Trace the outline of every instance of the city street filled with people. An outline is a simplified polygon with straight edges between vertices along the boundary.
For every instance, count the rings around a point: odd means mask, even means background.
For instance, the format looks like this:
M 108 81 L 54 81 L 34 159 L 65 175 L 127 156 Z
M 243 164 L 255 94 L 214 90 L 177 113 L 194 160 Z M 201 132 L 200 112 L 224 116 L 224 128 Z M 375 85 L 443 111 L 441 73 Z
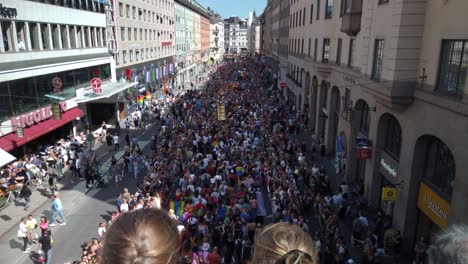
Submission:
M 55 175 L 45 188 L 50 199 L 48 204 L 21 219 L 16 234 L 18 240 L 9 242 L 18 245 L 7 249 L 14 255 L 27 255 L 20 263 L 40 262 L 53 263 L 148 263 L 145 259 L 159 258 L 168 252 L 175 251 L 165 263 L 264 263 L 260 254 L 274 258 L 293 259 L 283 263 L 394 263 L 399 257 L 399 234 L 382 214 L 369 212 L 362 198 L 361 186 L 344 182 L 333 169 L 331 173 L 317 151 L 320 146 L 303 138 L 307 128 L 301 121 L 301 114 L 294 111 L 275 86 L 271 71 L 260 58 L 239 58 L 221 63 L 209 73 L 202 89 L 192 89 L 168 93 L 162 106 L 155 100 L 149 101 L 134 110 L 134 116 L 148 115 L 147 126 L 140 127 L 133 119 L 117 132 L 109 129 L 107 133 L 115 133 L 109 144 L 98 144 L 109 161 L 106 178 L 98 174 L 103 168 L 95 146 L 75 138 L 48 148 L 48 155 L 42 161 L 34 155 L 8 166 L 2 171 L 12 178 L 3 184 L 5 188 L 18 182 L 18 176 L 31 180 L 36 178 L 31 172 Z M 53 180 L 66 181 L 81 183 L 81 189 L 65 188 L 58 193 Z M 28 209 L 31 190 L 25 192 L 26 182 L 19 193 L 18 199 L 23 198 Z M 155 232 L 146 246 L 138 241 L 146 232 Z M 289 241 L 289 246 L 276 240 L 276 236 Z M 63 166 L 68 166 L 69 173 L 63 174 Z M 101 133 L 106 133 L 107 127 L 103 124 Z M 425 251 L 424 243 L 416 250 Z M 145 139 L 144 147 L 138 138 Z M 172 227 L 177 234 L 169 234 Z M 293 262 L 300 258 L 305 262 Z M 135 131 L 143 133 L 141 138 Z M 145 217 L 153 219 L 147 223 Z

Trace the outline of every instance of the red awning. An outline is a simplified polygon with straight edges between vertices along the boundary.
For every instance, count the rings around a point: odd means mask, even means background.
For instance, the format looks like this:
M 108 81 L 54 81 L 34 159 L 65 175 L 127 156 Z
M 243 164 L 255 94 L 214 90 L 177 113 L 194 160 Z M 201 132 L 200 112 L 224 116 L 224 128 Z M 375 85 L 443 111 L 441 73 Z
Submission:
M 70 122 L 76 118 L 84 115 L 83 111 L 76 107 L 70 110 L 69 110 L 62 114 L 61 120 L 49 119 L 40 123 L 27 128 L 23 129 L 24 138 L 18 138 L 16 133 L 11 133 L 4 136 L 0 138 L 0 148 L 6 151 L 9 151 L 26 143 L 31 141 L 60 127 Z

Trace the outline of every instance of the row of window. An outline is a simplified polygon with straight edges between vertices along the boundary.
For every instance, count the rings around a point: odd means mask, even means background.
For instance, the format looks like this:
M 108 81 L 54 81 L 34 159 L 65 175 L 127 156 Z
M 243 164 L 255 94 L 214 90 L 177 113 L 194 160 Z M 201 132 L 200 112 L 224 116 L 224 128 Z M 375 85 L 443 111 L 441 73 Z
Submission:
M 442 40 L 441 46 L 438 76 L 436 86 L 436 91 L 443 93 L 450 96 L 459 97 L 463 97 L 468 73 L 468 40 Z M 375 39 L 373 50 L 371 79 L 377 81 L 381 79 L 384 57 L 385 39 Z M 324 37 L 322 45 L 322 54 L 321 63 L 328 63 L 330 58 L 331 39 Z M 304 39 L 290 39 L 290 52 L 305 55 L 304 50 Z M 355 39 L 349 39 L 348 59 L 347 66 L 350 67 L 354 65 Z M 317 62 L 318 39 L 314 39 L 314 45 L 313 54 L 311 54 L 312 40 L 313 39 L 309 38 L 307 56 L 309 57 L 313 56 L 313 60 Z M 337 39 L 335 64 L 341 65 L 342 49 L 342 39 Z M 296 80 L 299 76 L 295 76 Z
M 1 33 L 0 38 L 0 52 L 18 52 L 44 50 L 70 49 L 106 47 L 106 28 L 74 25 L 48 24 L 44 23 L 28 22 L 4 20 L 0 20 Z
M 305 41 L 304 39 L 290 39 L 289 48 L 289 53 L 305 55 L 310 58 L 317 62 L 318 50 L 318 38 L 314 39 L 314 45 L 313 54 L 311 54 L 312 50 L 312 38 L 308 38 L 308 44 L 307 55 L 304 51 Z M 321 59 L 322 63 L 328 63 L 330 58 L 330 54 L 331 40 L 328 38 L 324 38 L 322 45 L 322 57 Z M 347 63 L 348 67 L 352 67 L 354 62 L 353 56 L 354 56 L 355 43 L 355 39 L 349 39 L 348 59 Z M 341 65 L 342 51 L 342 39 L 337 39 L 337 49 L 335 61 L 337 65 Z M 382 59 L 383 59 L 383 41 L 382 39 L 381 49 L 378 49 L 378 53 L 380 56 L 376 63 L 380 63 L 378 70 L 375 76 L 377 80 L 380 76 Z
M 124 9 L 124 3 L 119 3 L 119 16 L 122 18 L 126 17 L 127 19 L 131 19 L 141 21 L 146 21 L 152 23 L 154 23 L 164 25 L 173 25 L 174 21 L 171 17 L 147 10 L 133 6 L 127 5 L 126 4 Z M 132 14 L 132 16 L 129 15 Z M 163 1 L 166 2 L 168 1 Z
M 117 54 L 115 58 L 117 65 L 131 63 L 141 61 L 145 61 L 151 59 L 156 59 L 173 55 L 175 49 L 171 46 L 164 46 L 162 47 L 147 48 L 132 50 L 124 50 Z
M 103 13 L 105 12 L 105 8 L 103 3 L 100 3 L 100 1 L 90 0 L 30 0 L 30 1 L 48 4 L 54 5 L 71 8 L 94 12 Z
M 305 6 L 303 9 L 299 10 L 294 13 L 290 14 L 289 20 L 289 24 L 290 28 L 294 28 L 307 25 L 306 24 L 306 18 L 307 16 L 306 11 L 307 13 Z M 332 18 L 333 10 L 333 0 L 325 0 L 324 13 L 325 11 L 324 18 L 328 19 Z M 309 23 L 311 24 L 313 23 L 314 11 L 314 5 L 312 4 L 310 5 L 309 16 Z M 320 20 L 320 4 L 321 4 L 320 0 L 317 0 L 316 5 L 316 20 Z M 344 5 L 345 0 L 342 0 L 342 8 Z
M 171 32 L 169 31 L 164 31 L 153 29 L 144 29 L 140 28 L 139 30 L 136 28 L 130 28 L 121 27 L 120 35 L 120 39 L 123 41 L 136 41 L 138 40 L 143 41 L 143 40 L 147 41 L 152 41 L 156 40 L 161 41 L 172 40 L 173 36 Z M 139 34 L 139 39 L 138 37 Z
M 177 52 L 183 52 L 191 50 L 194 50 L 195 49 L 195 45 L 194 43 L 190 44 L 191 43 L 187 43 L 183 44 L 176 44 L 176 48 Z
M 290 14 L 289 23 L 290 28 L 294 28 L 306 25 L 307 11 L 305 7 L 303 9 L 299 10 L 294 13 Z M 334 2 L 333 0 L 325 0 L 324 11 L 324 19 L 331 19 L 333 14 L 333 10 Z M 352 4 L 351 0 L 341 0 L 340 9 L 340 16 L 350 13 Z M 316 20 L 320 20 L 320 14 L 321 0 L 316 0 L 316 12 L 315 16 Z M 309 24 L 313 24 L 314 14 L 314 4 L 311 3 L 309 13 Z M 379 0 L 378 4 L 383 4 L 389 2 L 389 0 Z
M 176 30 L 176 38 L 180 38 L 193 39 L 195 38 L 195 32 L 189 31 Z
M 247 37 L 230 37 L 232 38 L 226 37 L 225 40 L 226 42 L 231 41 L 236 41 L 240 40 L 247 41 Z

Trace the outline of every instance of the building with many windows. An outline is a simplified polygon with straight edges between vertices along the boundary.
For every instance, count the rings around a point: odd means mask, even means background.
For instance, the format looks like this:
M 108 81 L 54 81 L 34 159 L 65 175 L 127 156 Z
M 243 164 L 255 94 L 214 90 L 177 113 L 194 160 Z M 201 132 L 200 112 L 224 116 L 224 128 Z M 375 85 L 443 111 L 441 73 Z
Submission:
M 105 5 L 97 1 L 44 1 L 10 0 L 2 2 L 0 17 L 0 96 L 1 109 L 0 114 L 0 148 L 18 154 L 33 151 L 38 147 L 50 143 L 52 139 L 64 137 L 80 130 L 86 125 L 92 128 L 95 123 L 114 118 L 114 106 L 109 107 L 110 111 L 93 112 L 89 98 L 106 98 L 121 90 L 129 87 L 129 83 L 115 83 L 115 65 L 107 49 Z M 94 91 L 90 83 L 93 78 L 99 78 L 102 84 L 100 91 Z M 52 117 L 52 109 L 57 110 L 56 104 L 60 104 L 61 119 L 57 120 Z
M 186 88 L 196 81 L 197 76 L 203 69 L 204 61 L 208 60 L 209 52 L 209 18 L 208 11 L 196 1 L 192 0 L 175 0 L 175 11 L 176 47 L 176 72 L 178 83 Z
M 175 20 L 175 9 L 174 0 L 156 0 L 146 1 L 116 0 L 114 3 L 114 15 L 116 19 L 116 25 L 117 39 L 119 52 L 115 56 L 117 71 L 117 78 L 120 80 L 130 80 L 139 83 L 137 89 L 132 93 L 132 97 L 145 93 L 147 90 L 153 92 L 162 93 L 164 84 L 168 89 L 176 85 L 176 79 L 174 78 L 175 68 L 174 64 L 176 51 Z M 126 112 L 122 107 L 122 118 Z
M 210 59 L 213 63 L 217 62 L 218 63 L 222 61 L 225 50 L 224 47 L 224 24 L 221 17 L 217 14 L 210 14 Z
M 431 237 L 436 231 L 455 223 L 467 223 L 466 186 L 468 179 L 464 173 L 468 168 L 468 141 L 463 140 L 468 124 L 467 80 L 468 56 L 468 31 L 463 13 L 468 7 L 468 2 L 460 0 L 450 1 L 410 1 L 316 0 L 291 0 L 289 10 L 288 80 L 287 87 L 290 91 L 289 102 L 308 117 L 307 123 L 311 136 L 326 148 L 326 152 L 336 161 L 336 167 L 350 184 L 361 186 L 369 205 L 378 208 L 391 219 L 394 227 L 402 232 L 403 249 L 411 250 L 417 237 Z M 265 41 L 272 37 L 266 34 Z M 273 8 L 270 3 L 266 10 Z
M 248 48 L 247 41 L 247 20 L 236 17 L 231 17 L 224 20 L 225 32 L 224 39 L 226 53 L 239 54 L 243 52 L 247 52 Z

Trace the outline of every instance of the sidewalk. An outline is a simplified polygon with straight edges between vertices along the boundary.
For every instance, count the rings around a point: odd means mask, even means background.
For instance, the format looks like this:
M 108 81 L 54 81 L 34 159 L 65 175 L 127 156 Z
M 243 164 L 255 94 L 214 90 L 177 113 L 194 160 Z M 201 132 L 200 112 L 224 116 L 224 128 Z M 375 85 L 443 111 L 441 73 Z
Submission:
M 324 167 L 329 177 L 331 189 L 332 193 L 336 193 L 343 180 L 344 180 L 342 175 L 336 173 L 335 162 L 335 157 L 331 156 L 321 157 L 319 152 L 312 152 L 312 147 L 316 145 L 317 142 L 312 138 L 312 132 L 301 129 L 298 138 L 299 142 L 305 142 L 307 146 L 307 151 L 306 156 L 309 166 L 311 166 L 315 163 Z M 341 231 L 344 236 L 346 245 L 355 263 L 362 263 L 363 251 L 361 248 L 356 248 L 351 246 L 352 224 L 345 221 L 340 221 L 340 227 Z M 395 256 L 397 257 L 388 256 L 384 256 L 382 263 L 387 263 L 391 264 L 400 263 L 411 263 L 411 257 L 406 255 Z M 375 222 L 378 210 L 376 208 L 368 207 L 362 211 L 363 215 L 368 219 L 370 230 L 375 226 Z M 312 212 L 309 218 L 310 222 L 309 225 L 318 224 L 317 218 Z M 317 151 L 320 148 L 316 147 Z M 315 227 L 311 230 L 316 230 Z
M 24 211 L 24 200 L 19 201 L 18 206 L 16 206 L 14 201 L 0 212 L 0 237 L 2 237 L 13 229 L 17 228 L 21 218 L 31 214 L 36 217 L 40 213 L 39 209 L 49 202 L 49 198 L 46 194 L 44 188 L 41 186 L 37 186 L 36 190 L 33 190 L 31 197 L 30 209 Z M 120 151 L 114 151 L 114 146 L 110 147 L 105 143 L 99 143 L 94 146 L 94 150 L 100 161 L 100 172 L 106 182 L 108 181 L 106 174 L 109 168 L 112 156 L 113 154 L 118 161 L 123 156 L 126 150 L 124 136 L 128 131 L 125 129 L 121 129 L 120 137 Z M 59 191 L 64 190 L 64 191 L 79 188 L 80 183 L 84 180 L 72 182 L 68 177 L 59 182 L 57 180 L 57 187 Z M 145 131 L 128 130 L 131 136 L 135 133 L 137 133 L 137 138 L 141 139 L 149 133 L 153 133 L 160 127 L 154 123 L 146 127 Z M 150 144 L 150 140 L 139 140 L 139 145 L 144 153 L 146 149 Z M 47 182 L 42 185 L 48 187 Z

